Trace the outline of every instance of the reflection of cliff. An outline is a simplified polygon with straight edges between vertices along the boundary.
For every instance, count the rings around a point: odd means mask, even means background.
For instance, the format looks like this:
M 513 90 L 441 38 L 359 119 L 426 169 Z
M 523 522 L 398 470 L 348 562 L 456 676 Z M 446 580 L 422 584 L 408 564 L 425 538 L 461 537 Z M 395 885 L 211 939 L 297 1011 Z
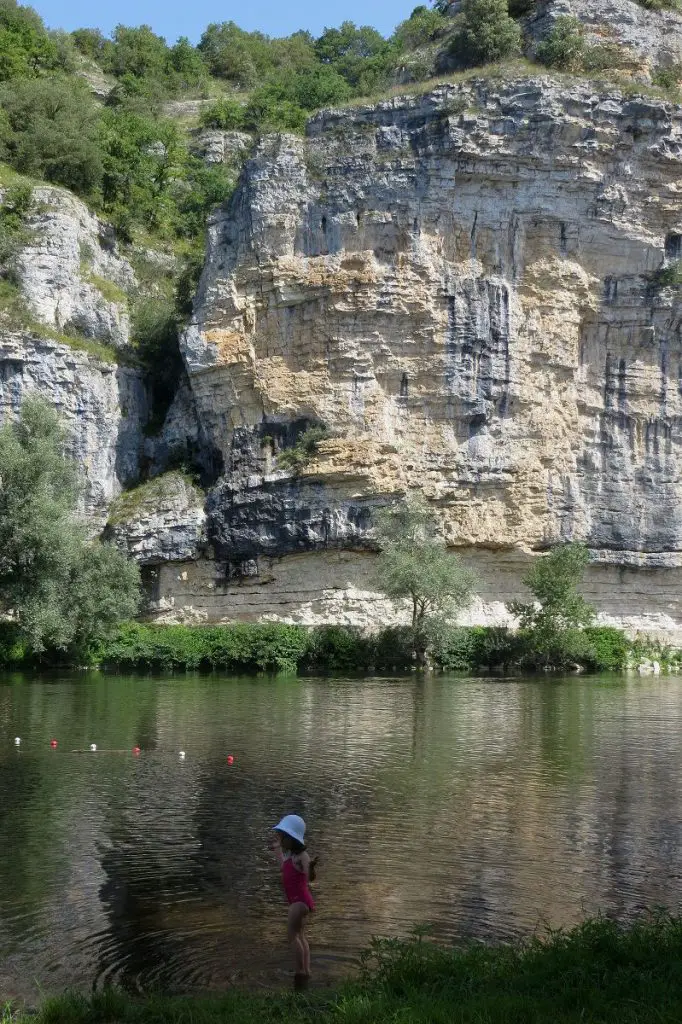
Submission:
M 60 755 L 20 764 L 0 756 L 0 794 L 4 822 L 23 843 L 19 857 L 0 854 L 0 902 L 4 939 L 3 991 L 20 992 L 28 977 L 59 987 L 108 982 L 195 990 L 283 980 L 289 964 L 283 928 L 285 910 L 276 868 L 266 849 L 270 827 L 283 810 L 296 809 L 309 818 L 312 848 L 320 855 L 319 909 L 311 934 L 321 975 L 339 973 L 374 934 L 407 934 L 413 926 L 431 921 L 439 938 L 505 938 L 531 932 L 544 922 L 566 926 L 599 909 L 626 917 L 651 904 L 677 906 L 682 864 L 678 686 L 675 681 L 620 683 L 465 680 L 225 680 L 184 678 L 173 681 L 102 681 L 66 688 L 45 704 L 35 699 L 40 687 L 18 689 L 12 700 L 28 704 L 38 732 L 50 728 L 70 748 L 97 734 L 102 749 L 128 746 L 145 730 L 143 755 Z M 49 797 L 38 801 L 38 777 Z M 224 759 L 229 750 L 238 758 L 233 768 Z

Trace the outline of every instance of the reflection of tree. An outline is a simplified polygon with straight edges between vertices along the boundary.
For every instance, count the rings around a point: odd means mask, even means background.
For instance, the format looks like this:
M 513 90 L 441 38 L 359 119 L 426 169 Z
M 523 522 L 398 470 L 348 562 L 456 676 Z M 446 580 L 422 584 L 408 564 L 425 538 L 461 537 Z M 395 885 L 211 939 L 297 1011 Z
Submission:
M 17 688 L 3 722 L 7 736 L 60 736 L 60 755 L 9 752 L 0 762 L 0 826 L 11 841 L 0 846 L 0 903 L 9 947 L 23 950 L 17 967 L 30 977 L 50 957 L 68 963 L 80 985 L 95 974 L 130 985 L 155 983 L 182 989 L 226 986 L 235 971 L 287 966 L 282 895 L 277 870 L 267 850 L 270 827 L 284 811 L 300 811 L 309 822 L 311 845 L 320 856 L 319 913 L 311 934 L 317 955 L 348 957 L 374 933 L 405 933 L 426 919 L 435 922 L 437 937 L 507 937 L 530 931 L 543 919 L 564 926 L 599 908 L 628 915 L 644 904 L 676 901 L 671 885 L 681 875 L 679 777 L 682 761 L 676 728 L 677 694 L 577 680 L 518 683 L 486 680 L 251 681 L 182 678 L 173 683 L 119 679 Z M 94 739 L 104 749 L 143 745 L 143 756 L 61 754 L 87 746 Z M 25 928 L 41 918 L 49 947 L 43 962 Z M 234 769 L 225 764 L 228 751 L 238 757 Z

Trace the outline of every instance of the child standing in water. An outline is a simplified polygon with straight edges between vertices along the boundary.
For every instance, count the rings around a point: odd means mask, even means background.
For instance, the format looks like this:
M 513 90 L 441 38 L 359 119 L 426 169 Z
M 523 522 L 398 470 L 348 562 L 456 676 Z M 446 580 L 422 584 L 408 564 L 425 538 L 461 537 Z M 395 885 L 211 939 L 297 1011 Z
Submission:
M 289 906 L 288 917 L 288 937 L 294 954 L 295 964 L 294 987 L 298 992 L 307 988 L 310 975 L 310 951 L 305 932 L 305 925 L 309 915 L 316 907 L 309 889 L 309 882 L 315 879 L 315 860 L 311 860 L 306 850 L 304 839 L 306 826 L 304 821 L 299 815 L 286 815 L 273 830 L 277 837 L 275 852 L 281 867 L 283 886 Z

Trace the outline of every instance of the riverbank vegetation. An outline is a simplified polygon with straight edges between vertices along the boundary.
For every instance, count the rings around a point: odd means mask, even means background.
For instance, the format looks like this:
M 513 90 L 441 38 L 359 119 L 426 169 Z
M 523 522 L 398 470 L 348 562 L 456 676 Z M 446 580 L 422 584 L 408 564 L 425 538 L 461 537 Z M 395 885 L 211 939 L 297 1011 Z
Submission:
M 554 932 L 524 944 L 489 946 L 477 943 L 445 948 L 426 941 L 375 940 L 362 961 L 360 977 L 331 992 L 295 997 L 285 994 L 250 994 L 236 989 L 223 995 L 182 998 L 157 995 L 140 998 L 108 990 L 88 997 L 73 995 L 47 1000 L 35 1016 L 25 1018 L 6 1008 L 6 1023 L 67 1024 L 223 1024 L 391 1024 L 401 1021 L 419 1024 L 582 1024 L 587 1021 L 603 1024 L 677 1024 L 682 1017 L 682 921 L 662 916 L 623 928 L 605 919 L 591 920 L 568 932 Z
M 4 617 L 1 644 L 9 661 L 61 656 L 78 661 L 120 621 L 136 613 L 139 605 L 139 568 L 112 546 L 89 540 L 85 527 L 75 515 L 81 487 L 75 463 L 63 455 L 65 439 L 56 411 L 36 398 L 24 402 L 20 419 L 0 428 L 0 612 Z

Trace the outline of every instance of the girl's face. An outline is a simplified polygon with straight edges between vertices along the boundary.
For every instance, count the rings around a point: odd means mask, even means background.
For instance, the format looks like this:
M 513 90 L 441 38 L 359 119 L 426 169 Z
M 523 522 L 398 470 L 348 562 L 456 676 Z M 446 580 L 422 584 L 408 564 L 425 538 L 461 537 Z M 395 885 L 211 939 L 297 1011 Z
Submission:
M 292 848 L 292 841 L 290 837 L 286 834 L 282 832 L 277 832 L 278 839 L 282 848 L 285 852 L 291 852 Z

